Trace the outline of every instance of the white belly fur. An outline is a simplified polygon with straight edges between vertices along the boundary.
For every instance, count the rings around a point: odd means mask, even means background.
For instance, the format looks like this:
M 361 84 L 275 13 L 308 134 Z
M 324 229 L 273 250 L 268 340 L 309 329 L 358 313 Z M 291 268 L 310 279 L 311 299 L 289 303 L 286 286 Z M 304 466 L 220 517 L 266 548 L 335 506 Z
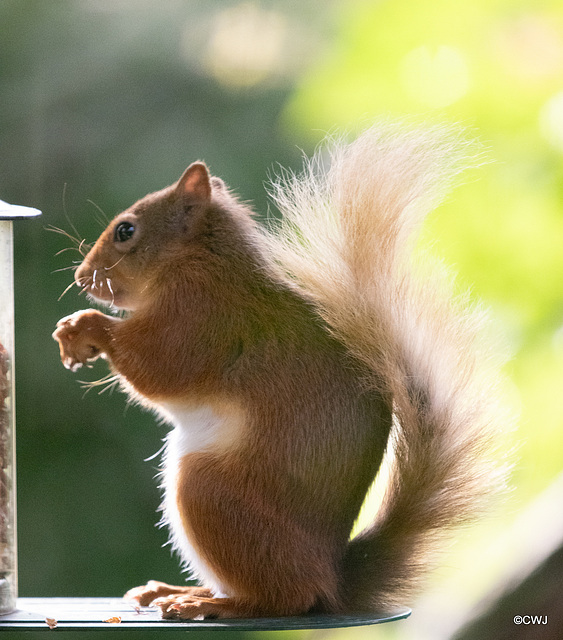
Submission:
M 211 405 L 189 406 L 173 403 L 161 403 L 159 407 L 163 415 L 174 427 L 167 437 L 163 460 L 164 464 L 161 488 L 163 489 L 162 524 L 167 525 L 170 531 L 170 542 L 174 550 L 178 552 L 186 569 L 192 577 L 197 579 L 205 586 L 212 589 L 217 597 L 230 596 L 229 590 L 217 577 L 196 551 L 183 526 L 177 504 L 177 486 L 180 464 L 183 457 L 194 452 L 208 450 L 223 450 L 233 446 L 240 435 L 243 421 L 236 415 L 240 412 L 219 412 Z

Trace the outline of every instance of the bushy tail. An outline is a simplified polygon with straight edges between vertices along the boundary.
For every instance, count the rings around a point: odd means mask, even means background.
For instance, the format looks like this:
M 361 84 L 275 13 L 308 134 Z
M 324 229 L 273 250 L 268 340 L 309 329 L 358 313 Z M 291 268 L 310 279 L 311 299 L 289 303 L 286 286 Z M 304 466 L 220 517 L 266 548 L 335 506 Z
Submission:
M 366 363 L 373 374 L 370 384 L 393 400 L 395 423 L 390 439 L 391 478 L 375 522 L 351 541 L 344 563 L 343 594 L 348 610 L 371 610 L 395 605 L 412 595 L 427 569 L 429 555 L 442 542 L 444 532 L 475 517 L 497 481 L 489 452 L 492 437 L 500 427 L 495 395 L 496 374 L 479 343 L 483 316 L 454 291 L 452 280 L 440 265 L 422 256 L 415 244 L 423 218 L 441 201 L 455 176 L 475 159 L 471 145 L 449 127 L 418 128 L 388 123 L 368 130 L 350 145 L 334 143 L 307 162 L 303 175 L 286 174 L 273 185 L 271 193 L 284 218 L 269 242 L 279 264 L 318 305 L 319 313 L 355 357 Z M 330 169 L 321 170 L 328 161 Z

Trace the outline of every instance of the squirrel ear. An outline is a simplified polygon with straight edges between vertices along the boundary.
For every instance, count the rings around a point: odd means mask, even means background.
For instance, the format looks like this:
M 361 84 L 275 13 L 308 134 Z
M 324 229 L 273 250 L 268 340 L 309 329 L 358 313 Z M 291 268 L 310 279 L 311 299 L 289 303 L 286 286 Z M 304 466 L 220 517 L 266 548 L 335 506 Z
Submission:
M 211 195 L 211 178 L 208 170 L 205 164 L 201 162 L 194 162 L 187 168 L 177 183 L 177 190 L 183 195 L 198 201 L 206 201 L 210 199 Z

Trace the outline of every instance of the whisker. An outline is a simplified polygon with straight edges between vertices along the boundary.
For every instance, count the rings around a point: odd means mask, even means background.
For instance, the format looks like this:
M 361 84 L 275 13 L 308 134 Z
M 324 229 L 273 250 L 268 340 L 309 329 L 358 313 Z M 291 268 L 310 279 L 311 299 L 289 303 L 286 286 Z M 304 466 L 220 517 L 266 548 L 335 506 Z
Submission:
M 90 279 L 89 276 L 82 276 L 77 280 L 79 280 L 78 284 L 79 284 L 81 288 L 86 287 Z
M 65 294 L 75 285 L 78 284 L 73 280 L 64 290 L 61 294 L 58 299 L 59 302 Z
M 113 381 L 119 377 L 119 374 L 109 373 L 99 379 L 92 381 L 84 381 L 80 380 L 79 382 L 83 387 L 88 388 L 93 388 L 105 385 L 107 383 Z
M 90 279 L 89 277 L 85 277 L 83 276 L 76 281 L 76 283 L 80 290 L 79 295 L 85 293 L 87 288 L 90 288 Z
M 112 266 L 108 267 L 104 267 L 104 271 L 108 271 L 112 269 L 118 265 L 126 256 L 126 254 L 125 254 L 119 258 Z
M 144 462 L 148 462 L 153 460 L 159 456 L 166 448 L 167 444 L 166 445 L 166 441 L 163 445 L 157 452 L 145 459 L 144 458 Z
M 54 273 L 65 271 L 68 270 L 75 270 L 77 269 L 79 265 L 72 265 L 70 266 L 65 267 L 57 269 L 51 272 Z
M 68 251 L 79 251 L 83 257 L 85 255 L 81 253 L 78 247 L 68 247 L 62 249 L 57 252 L 56 252 L 55 256 L 57 256 Z
M 80 235 L 77 229 L 73 223 L 68 213 L 66 205 L 66 198 L 68 183 L 65 182 L 63 188 L 63 196 L 62 200 L 63 210 L 64 215 L 76 237 L 79 237 Z
M 79 381 L 81 388 L 85 389 L 85 395 L 92 390 L 99 387 L 103 387 L 98 391 L 99 396 L 100 395 L 108 391 L 112 392 L 119 383 L 120 378 L 119 374 L 111 374 L 111 373 L 97 380 L 93 381 L 85 381 L 83 380 Z
M 78 250 L 82 256 L 86 255 L 83 248 L 85 244 L 86 248 L 86 253 L 89 248 L 89 245 L 85 243 L 85 239 L 79 240 L 78 235 L 74 236 L 65 230 L 58 227 L 51 225 L 44 227 L 49 231 L 54 232 L 67 238 L 73 242 L 77 246 L 73 247 L 68 247 L 59 251 L 56 255 L 65 251 L 70 250 Z
M 115 301 L 115 297 L 113 289 L 111 285 L 111 279 L 106 277 L 106 284 L 111 294 L 112 298 L 112 305 L 113 305 Z
M 84 257 L 90 248 L 92 246 L 90 245 L 85 243 L 85 239 L 83 239 L 80 243 L 78 247 L 79 252 L 80 252 Z M 86 244 L 86 253 L 83 252 L 83 246 Z
M 107 215 L 98 204 L 93 201 L 89 199 L 88 198 L 87 202 L 96 208 L 101 215 L 102 215 L 101 226 L 106 227 L 109 223 L 109 218 Z
M 110 395 L 112 394 L 115 389 L 119 386 L 119 376 L 116 376 L 116 379 L 110 382 L 107 386 L 103 388 L 99 391 L 99 395 L 101 395 L 109 391 Z
M 52 225 L 48 225 L 44 228 L 49 231 L 62 235 L 66 237 L 72 241 L 77 244 L 79 244 L 79 242 L 78 237 L 74 236 L 65 230 L 58 227 L 56 227 Z

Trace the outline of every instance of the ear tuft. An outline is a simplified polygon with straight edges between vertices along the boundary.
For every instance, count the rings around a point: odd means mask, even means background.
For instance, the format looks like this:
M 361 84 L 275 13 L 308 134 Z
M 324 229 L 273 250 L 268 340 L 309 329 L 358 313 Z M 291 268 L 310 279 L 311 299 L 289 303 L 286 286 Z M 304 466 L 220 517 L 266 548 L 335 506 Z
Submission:
M 201 162 L 194 162 L 187 168 L 177 183 L 177 190 L 184 196 L 192 200 L 203 202 L 209 200 L 211 196 L 211 178 L 208 170 L 205 164 Z
M 213 176 L 212 178 L 211 176 L 211 184 L 213 188 L 223 191 L 227 190 L 226 184 L 225 183 L 221 178 Z

